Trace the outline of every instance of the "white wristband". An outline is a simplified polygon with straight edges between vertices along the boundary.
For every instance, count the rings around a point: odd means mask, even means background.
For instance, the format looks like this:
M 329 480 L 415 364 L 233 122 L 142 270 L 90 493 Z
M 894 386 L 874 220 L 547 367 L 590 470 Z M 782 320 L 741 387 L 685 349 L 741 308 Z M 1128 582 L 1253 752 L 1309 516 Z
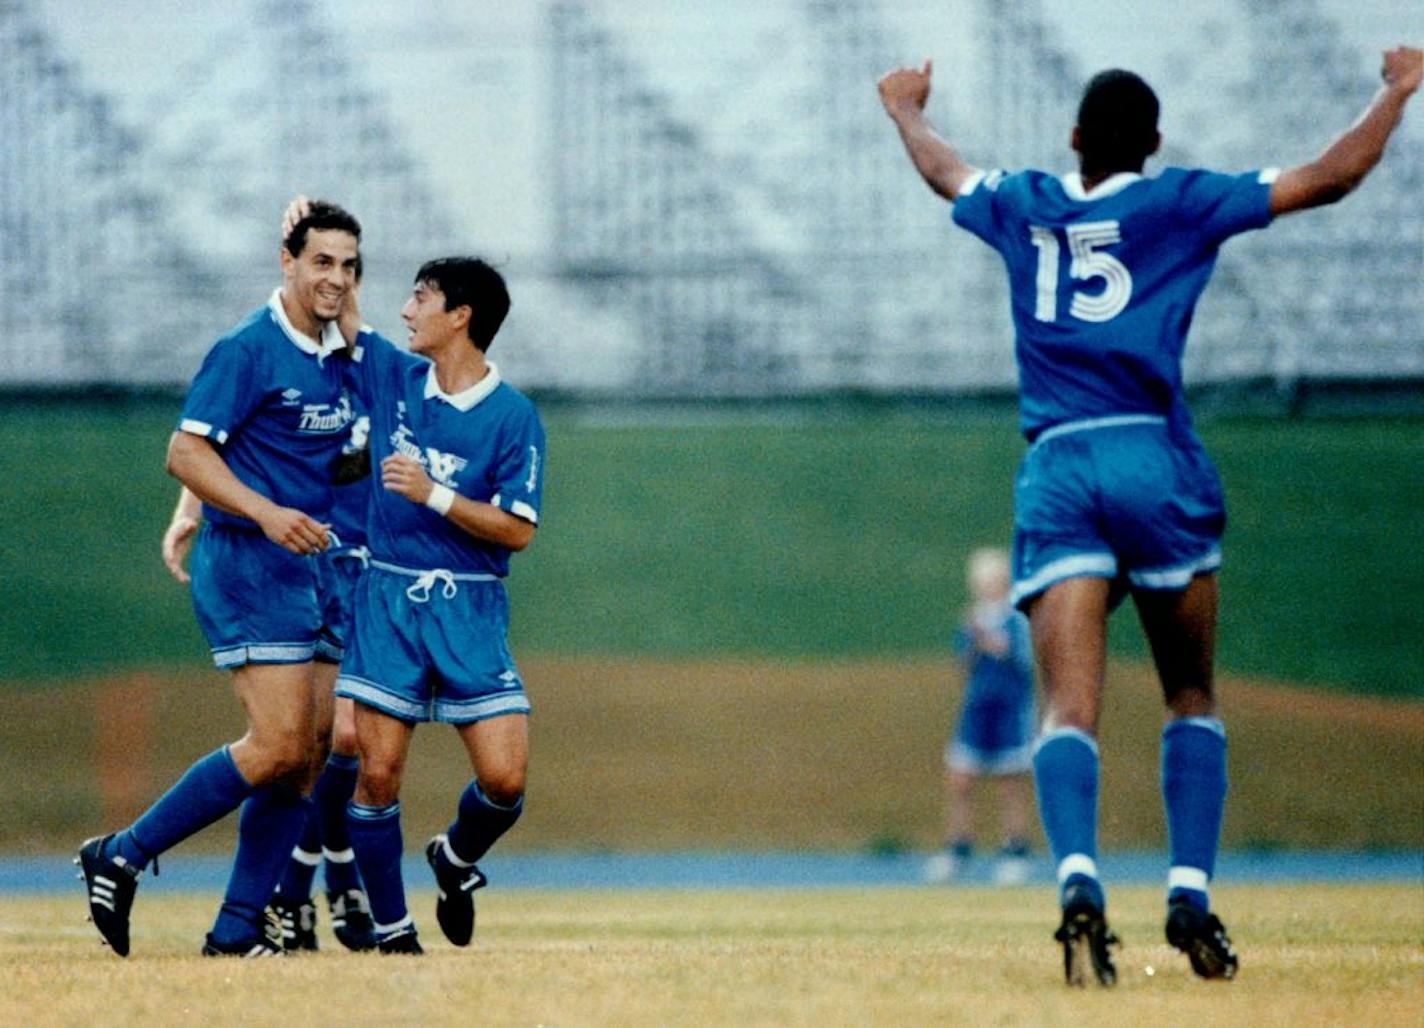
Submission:
M 441 484 L 435 484 L 425 502 L 426 506 L 442 516 L 447 515 L 455 499 L 455 492 L 450 488 Z

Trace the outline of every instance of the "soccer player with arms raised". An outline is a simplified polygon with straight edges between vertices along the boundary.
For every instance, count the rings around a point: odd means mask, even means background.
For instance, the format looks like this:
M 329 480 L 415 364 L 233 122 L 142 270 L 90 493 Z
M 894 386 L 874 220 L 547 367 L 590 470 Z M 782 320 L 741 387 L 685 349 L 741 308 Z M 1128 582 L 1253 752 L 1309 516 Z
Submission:
M 1014 600 L 1027 613 L 1046 707 L 1033 765 L 1041 817 L 1057 868 L 1063 918 L 1059 930 L 1068 982 L 1081 985 L 1090 971 L 1104 986 L 1116 980 L 1096 858 L 1098 767 L 1096 732 L 1104 684 L 1107 618 L 1124 594 L 1131 592 L 1161 680 L 1168 716 L 1161 738 L 1161 778 L 1169 835 L 1167 939 L 1203 978 L 1234 978 L 1239 962 L 1208 898 L 1227 786 L 1225 732 L 1215 710 L 1213 678 L 1221 536 L 1225 522 L 1221 484 L 1193 428 L 1183 397 L 1180 368 L 1186 330 L 1222 243 L 1235 234 L 1264 227 L 1276 216 L 1334 202 L 1355 188 L 1381 157 L 1424 68 L 1420 49 L 1400 47 L 1384 53 L 1382 87 L 1358 120 L 1311 162 L 1287 170 L 1231 175 L 1175 168 L 1144 178 L 1143 164 L 1159 147 L 1157 97 L 1143 80 L 1127 71 L 1104 71 L 1088 83 L 1071 136 L 1080 171 L 1060 178 L 1036 170 L 1011 174 L 974 168 L 934 132 L 925 117 L 932 67 L 896 69 L 879 80 L 880 97 L 916 168 L 933 190 L 953 203 L 953 219 L 1000 252 L 1008 272 L 1019 369 L 1021 424 L 1029 444 L 1015 484 Z
M 78 857 L 93 919 L 103 938 L 121 955 L 128 955 L 131 907 L 140 871 L 172 846 L 241 806 L 237 851 L 223 904 L 202 951 L 209 956 L 270 956 L 283 951 L 268 935 L 264 911 L 309 813 L 308 791 L 327 754 L 335 664 L 315 661 L 330 643 L 318 555 L 327 547 L 332 491 L 330 467 L 349 435 L 352 412 L 345 386 L 344 342 L 333 321 L 356 282 L 360 225 L 348 212 L 329 204 L 313 204 L 280 251 L 283 282 L 268 301 L 213 346 L 191 385 L 168 454 L 167 469 L 203 502 L 204 523 L 191 554 L 191 585 L 195 613 L 218 667 L 231 671 L 234 689 L 248 716 L 243 737 L 203 757 L 128 829 L 84 843 Z
M 351 348 L 350 383 L 370 413 L 369 451 L 380 478 L 367 517 L 368 570 L 357 585 L 353 628 L 336 693 L 354 700 L 360 769 L 349 818 L 352 843 L 368 894 L 379 951 L 397 955 L 423 952 L 406 903 L 400 865 L 403 846 L 398 796 L 410 741 L 417 722 L 438 721 L 454 724 L 475 771 L 459 798 L 456 818 L 425 846 L 438 888 L 437 921 L 452 944 L 469 945 L 475 921 L 473 891 L 486 881 L 475 864 L 521 814 L 528 756 L 528 701 L 507 645 L 508 601 L 503 585 L 511 553 L 530 545 L 539 516 L 545 441 L 543 428 L 531 402 L 503 380 L 485 354 L 509 309 L 509 296 L 500 274 L 476 257 L 450 257 L 423 264 L 401 313 L 410 331 L 410 354 L 363 326 L 352 296 L 340 323 Z

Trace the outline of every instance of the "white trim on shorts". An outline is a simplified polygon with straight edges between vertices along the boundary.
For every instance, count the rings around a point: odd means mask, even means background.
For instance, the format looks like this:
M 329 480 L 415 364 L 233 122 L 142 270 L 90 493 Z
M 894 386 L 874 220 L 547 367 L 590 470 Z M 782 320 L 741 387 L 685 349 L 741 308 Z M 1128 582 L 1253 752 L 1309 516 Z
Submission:
M 1167 420 L 1165 416 L 1146 414 L 1121 414 L 1063 422 L 1045 429 L 1036 436 L 1030 446 L 1030 450 L 1054 438 L 1083 431 L 1120 427 L 1130 425 L 1165 425 Z
M 1221 567 L 1222 557 L 1219 545 L 1214 545 L 1204 556 L 1173 566 L 1128 571 L 1128 579 L 1134 587 L 1150 590 L 1172 591 L 1185 589 L 1197 575 L 1213 572 Z
M 251 664 L 295 664 L 311 662 L 317 651 L 317 642 L 305 643 L 244 643 L 216 648 L 211 651 L 215 666 L 222 669 L 229 669 Z
M 1017 747 L 994 750 L 983 750 L 968 746 L 954 739 L 945 749 L 944 762 L 947 769 L 972 774 L 991 776 L 1000 776 L 1028 773 L 1032 768 L 1033 743 L 1029 742 Z
M 1110 553 L 1075 554 L 1052 561 L 1027 580 L 1014 583 L 1008 601 L 1016 607 L 1025 600 L 1041 593 L 1062 581 L 1082 577 L 1098 577 L 1111 579 L 1117 577 L 1118 565 L 1116 556 Z

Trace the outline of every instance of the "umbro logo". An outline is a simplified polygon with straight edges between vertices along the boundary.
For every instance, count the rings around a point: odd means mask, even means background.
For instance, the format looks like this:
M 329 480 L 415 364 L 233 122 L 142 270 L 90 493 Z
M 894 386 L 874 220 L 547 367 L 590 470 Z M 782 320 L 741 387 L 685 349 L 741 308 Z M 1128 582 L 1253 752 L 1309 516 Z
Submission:
M 290 406 L 296 405 L 299 401 L 302 395 L 301 390 L 293 387 L 285 390 L 281 394 L 285 405 Z
M 514 670 L 510 669 L 505 671 L 497 677 L 505 684 L 505 687 L 513 687 L 519 684 L 519 676 Z

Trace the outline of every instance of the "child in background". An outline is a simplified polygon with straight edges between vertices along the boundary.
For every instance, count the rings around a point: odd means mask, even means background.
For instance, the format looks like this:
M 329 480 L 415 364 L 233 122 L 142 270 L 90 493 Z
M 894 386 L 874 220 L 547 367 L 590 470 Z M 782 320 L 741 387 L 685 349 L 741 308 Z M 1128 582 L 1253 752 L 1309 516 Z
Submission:
M 947 804 L 944 851 L 929 859 L 925 874 L 930 881 L 946 881 L 962 871 L 973 850 L 971 791 L 975 777 L 995 778 L 1004 842 L 994 869 L 994 880 L 1007 885 L 1025 880 L 1028 870 L 1028 828 L 1034 711 L 1032 651 L 1026 619 L 1009 604 L 1010 564 L 1007 552 L 997 548 L 976 549 L 968 561 L 967 580 L 973 604 L 955 637 L 955 650 L 967 673 L 958 725 L 944 750 Z

